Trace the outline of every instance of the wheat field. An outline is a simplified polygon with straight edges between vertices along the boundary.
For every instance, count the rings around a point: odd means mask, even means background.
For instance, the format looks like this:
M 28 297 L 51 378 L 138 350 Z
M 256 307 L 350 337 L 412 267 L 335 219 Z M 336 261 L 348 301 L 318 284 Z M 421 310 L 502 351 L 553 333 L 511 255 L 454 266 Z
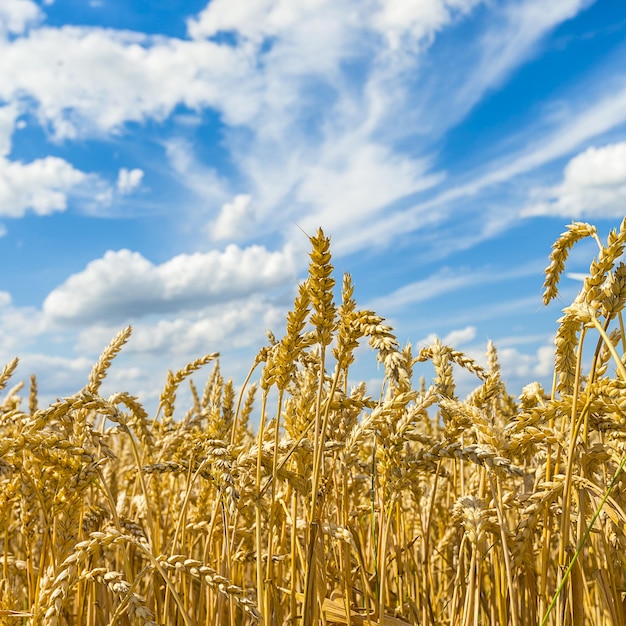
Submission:
M 131 335 L 130 327 L 119 333 L 101 355 L 82 391 L 42 409 L 38 406 L 36 379 L 8 386 L 18 360 L 7 365 L 0 376 L 0 539 L 3 543 L 0 590 L 0 623 L 11 625 L 130 625 L 197 626 L 246 624 L 387 626 L 422 625 L 624 625 L 626 621 L 626 523 L 623 467 L 626 459 L 626 335 L 622 314 L 626 297 L 626 265 L 620 261 L 626 242 L 626 218 L 604 243 L 590 224 L 573 222 L 554 245 L 545 277 L 544 303 L 555 298 L 570 248 L 583 238 L 595 239 L 599 249 L 579 294 L 557 322 L 553 388 L 529 382 L 518 396 L 510 395 L 501 376 L 496 347 L 487 345 L 485 367 L 439 340 L 415 353 L 410 345 L 401 347 L 382 316 L 356 306 L 350 276 L 345 274 L 336 300 L 329 239 L 321 230 L 312 237 L 308 278 L 301 284 L 282 339 L 268 338 L 240 389 L 222 375 L 217 354 L 209 354 L 168 375 L 157 414 L 150 416 L 126 390 L 104 398 L 99 391 L 112 361 Z M 348 384 L 358 344 L 367 343 L 386 374 L 381 389 Z M 465 399 L 457 398 L 454 375 L 461 368 L 475 376 L 476 387 Z M 412 370 L 419 361 L 432 363 L 433 381 L 416 380 Z M 182 385 L 190 386 L 192 400 L 187 407 L 176 401 Z M 208 372 L 204 389 L 195 387 L 192 376 L 202 367 Z

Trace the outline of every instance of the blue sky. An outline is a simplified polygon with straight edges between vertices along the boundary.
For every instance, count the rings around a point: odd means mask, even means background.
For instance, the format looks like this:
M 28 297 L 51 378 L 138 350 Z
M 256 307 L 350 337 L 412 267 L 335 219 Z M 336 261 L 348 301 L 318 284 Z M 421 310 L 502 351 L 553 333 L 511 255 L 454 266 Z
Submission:
M 131 322 L 135 333 L 109 375 L 108 390 L 129 390 L 152 406 L 168 372 L 207 352 L 220 351 L 224 374 L 241 381 L 270 327 L 279 336 L 298 282 L 306 273 L 309 234 L 321 226 L 332 238 L 337 279 L 345 270 L 353 274 L 358 302 L 391 320 L 400 341 L 419 346 L 437 336 L 481 360 L 489 338 L 497 345 L 511 394 L 535 379 L 549 385 L 555 322 L 580 285 L 564 277 L 561 299 L 546 309 L 541 303 L 543 275 L 552 243 L 572 220 L 592 221 L 604 235 L 622 219 L 626 202 L 626 4 L 617 0 L 358 0 L 221 0 L 185 2 L 110 0 L 4 0 L 0 5 L 0 258 L 4 269 L 0 285 L 0 358 L 21 357 L 17 381 L 36 372 L 44 400 L 80 390 L 96 357 L 117 331 Z M 584 273 L 596 250 L 586 242 L 574 250 L 567 270 Z M 354 374 L 373 381 L 381 374 L 364 352 Z

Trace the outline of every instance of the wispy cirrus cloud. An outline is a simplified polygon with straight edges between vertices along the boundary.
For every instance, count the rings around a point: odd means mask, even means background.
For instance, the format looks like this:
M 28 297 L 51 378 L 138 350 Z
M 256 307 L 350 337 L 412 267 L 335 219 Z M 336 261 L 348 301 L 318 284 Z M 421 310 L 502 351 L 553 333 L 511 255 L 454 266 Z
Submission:
M 617 76 L 609 87 L 602 89 L 599 83 L 593 99 L 573 102 L 554 120 L 542 118 L 536 129 L 529 129 L 526 144 L 522 149 L 512 149 L 504 156 L 481 165 L 427 200 L 411 204 L 409 209 L 387 213 L 384 219 L 374 220 L 353 236 L 365 239 L 377 236 L 389 241 L 396 234 L 429 226 L 443 230 L 445 224 L 458 223 L 459 212 L 475 216 L 475 228 L 469 228 L 465 221 L 463 236 L 449 238 L 443 247 L 447 253 L 474 245 L 510 227 L 521 218 L 539 214 L 566 215 L 556 211 L 557 204 L 541 203 L 536 199 L 546 196 L 556 200 L 560 190 L 566 192 L 565 187 L 533 188 L 530 197 L 524 194 L 506 206 L 498 205 L 494 210 L 475 200 L 481 196 L 566 156 L 603 134 L 622 127 L 626 122 L 626 83 Z M 614 188 L 611 193 L 606 186 L 608 195 L 605 201 L 613 207 L 618 199 L 612 194 L 620 192 Z M 598 217 L 610 217 L 615 215 L 614 208 L 595 212 Z M 579 194 L 577 203 L 584 202 Z M 610 156 L 618 157 L 615 150 Z M 572 205 L 571 210 L 580 210 Z M 608 152 L 600 156 L 609 156 Z
M 407 284 L 389 293 L 369 301 L 365 307 L 375 310 L 397 311 L 419 303 L 425 302 L 449 293 L 474 288 L 478 286 L 508 281 L 537 273 L 537 263 L 530 263 L 523 266 L 511 268 L 505 271 L 496 271 L 492 268 L 484 268 L 477 269 L 444 267 L 427 277 Z

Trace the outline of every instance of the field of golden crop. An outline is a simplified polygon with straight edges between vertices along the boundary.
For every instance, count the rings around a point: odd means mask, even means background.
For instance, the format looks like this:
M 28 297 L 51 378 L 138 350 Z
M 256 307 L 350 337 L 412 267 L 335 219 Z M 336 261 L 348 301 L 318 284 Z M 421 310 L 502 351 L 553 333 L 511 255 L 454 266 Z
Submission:
M 38 404 L 35 378 L 22 399 L 21 386 L 7 387 L 17 361 L 7 365 L 0 377 L 4 394 L 0 408 L 0 624 L 85 626 L 110 625 L 216 626 L 237 624 L 393 626 L 418 625 L 624 625 L 626 621 L 626 500 L 623 468 L 626 457 L 626 334 L 622 317 L 626 296 L 626 266 L 619 261 L 626 243 L 626 220 L 602 242 L 591 224 L 573 223 L 554 245 L 546 275 L 544 301 L 553 299 L 570 248 L 585 236 L 597 240 L 598 254 L 576 300 L 566 308 L 558 324 L 553 389 L 530 382 L 516 399 L 505 390 L 494 345 L 487 346 L 487 368 L 439 340 L 418 352 L 399 344 L 381 316 L 356 306 L 350 276 L 343 276 L 340 302 L 335 302 L 329 239 L 320 230 L 313 238 L 308 279 L 301 284 L 282 339 L 273 339 L 258 353 L 247 381 L 239 391 L 223 375 L 213 353 L 168 376 L 156 416 L 149 416 L 134 397 L 123 391 L 106 398 L 99 394 L 107 369 L 131 333 L 124 329 L 105 350 L 82 391 L 42 409 Z M 360 342 L 368 342 L 386 375 L 381 389 L 347 385 L 354 352 Z M 473 373 L 476 389 L 464 400 L 456 396 L 453 366 Z M 433 364 L 433 382 L 414 381 L 413 366 L 425 360 Z M 190 376 L 203 366 L 213 367 L 203 390 L 195 388 Z M 191 385 L 192 406 L 178 406 L 175 399 L 182 383 Z

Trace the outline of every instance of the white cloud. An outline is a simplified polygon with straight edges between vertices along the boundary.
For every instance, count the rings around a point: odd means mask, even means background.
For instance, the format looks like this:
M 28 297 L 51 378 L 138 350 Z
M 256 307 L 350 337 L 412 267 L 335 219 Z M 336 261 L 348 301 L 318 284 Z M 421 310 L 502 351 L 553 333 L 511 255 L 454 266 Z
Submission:
M 52 126 L 57 138 L 72 138 L 85 133 L 118 129 L 126 122 L 166 118 L 178 103 L 197 109 L 211 106 L 222 113 L 227 124 L 255 126 L 255 134 L 262 135 L 285 128 L 294 118 L 310 116 L 309 105 L 317 102 L 319 92 L 310 88 L 320 79 L 339 97 L 349 81 L 340 64 L 353 58 L 374 59 L 383 52 L 377 39 L 366 34 L 386 29 L 398 34 L 398 29 L 410 30 L 413 36 L 427 38 L 451 19 L 451 14 L 467 10 L 474 2 L 431 0 L 426 8 L 423 2 L 398 10 L 400 4 L 388 1 L 356 7 L 350 2 L 278 0 L 252 3 L 214 0 L 188 27 L 196 41 L 147 37 L 127 32 L 73 27 L 39 29 L 2 47 L 3 63 L 0 69 L 0 94 L 6 101 L 27 96 L 35 98 L 41 119 Z M 237 46 L 223 45 L 198 38 L 234 31 L 241 40 Z M 402 27 L 399 20 L 407 10 L 409 21 Z M 264 37 L 270 38 L 271 46 L 262 46 Z M 377 19 L 377 10 L 385 19 Z
M 16 103 L 0 106 L 0 216 L 11 217 L 21 217 L 29 210 L 41 216 L 66 209 L 68 197 L 79 185 L 87 180 L 88 175 L 74 168 L 69 162 L 57 157 L 46 157 L 27 163 L 13 161 L 8 158 L 12 148 L 12 135 L 21 109 Z
M 12 137 L 17 117 L 19 114 L 18 107 L 14 104 L 0 106 L 0 157 L 5 157 L 10 153 L 12 146 Z
M 565 276 L 566 277 L 579 282 L 583 282 L 587 277 L 588 279 L 589 274 L 587 274 L 579 272 L 567 272 L 566 271 Z
M 444 337 L 443 342 L 444 344 L 454 346 L 463 344 L 473 340 L 475 338 L 477 330 L 475 326 L 466 326 L 465 328 L 453 330 Z
M 19 307 L 14 305 L 10 294 L 5 291 L 0 291 L 0 359 L 6 362 L 16 356 L 20 356 L 34 340 L 39 338 L 47 330 L 48 326 L 46 319 L 39 310 L 33 307 Z
M 209 230 L 211 238 L 215 240 L 237 240 L 242 238 L 250 233 L 254 224 L 254 212 L 250 206 L 251 200 L 251 196 L 243 194 L 239 194 L 230 202 L 223 205 L 218 217 Z
M 189 35 L 194 38 L 208 38 L 222 32 L 231 32 L 235 31 L 245 38 L 256 39 L 265 35 L 275 34 L 278 26 L 288 20 L 288 15 L 284 13 L 289 10 L 289 6 L 301 8 L 305 3 L 295 1 L 290 3 L 270 0 L 261 0 L 251 3 L 244 0 L 213 0 L 198 16 L 189 20 L 187 24 Z
M 374 310 L 384 309 L 388 312 L 393 310 L 429 300 L 455 290 L 469 287 L 485 279 L 486 275 L 479 276 L 477 273 L 471 276 L 465 271 L 453 271 L 448 268 L 444 268 L 430 276 L 424 279 L 407 284 L 385 295 L 379 297 L 367 303 L 367 308 Z
M 476 174 L 465 176 L 470 181 L 448 187 L 431 199 L 417 203 L 406 210 L 386 213 L 382 218 L 369 221 L 354 236 L 364 241 L 380 239 L 389 240 L 398 233 L 410 232 L 424 226 L 445 224 L 448 228 L 458 222 L 461 208 L 459 201 L 463 199 L 474 198 L 480 193 L 512 180 L 521 175 L 535 170 L 547 163 L 568 154 L 591 139 L 623 124 L 626 120 L 626 86 L 622 80 L 611 85 L 607 91 L 598 83 L 597 96 L 591 103 L 572 103 L 556 122 L 552 121 L 538 131 L 534 129 L 527 130 L 526 148 L 516 153 L 509 152 L 506 156 L 477 169 Z M 467 233 L 450 241 L 450 249 L 461 250 L 493 235 L 494 229 L 501 231 L 521 216 L 539 212 L 536 200 L 533 205 L 522 210 L 514 206 L 508 208 L 499 204 L 494 212 L 485 209 L 485 204 L 479 203 L 477 209 L 472 209 L 471 205 L 465 210 L 475 214 L 481 227 L 480 233 Z
M 440 137 L 465 117 L 488 92 L 496 90 L 525 62 L 537 54 L 543 41 L 550 32 L 588 6 L 592 0 L 553 0 L 547 7 L 544 0 L 485 2 L 487 6 L 472 19 L 468 19 L 467 28 L 475 28 L 470 36 L 442 38 L 428 49 L 429 57 L 415 52 L 425 48 L 424 43 L 434 42 L 434 35 L 445 28 L 452 29 L 458 19 L 466 16 L 481 3 L 475 0 L 452 2 L 421 0 L 402 2 L 390 0 L 388 4 L 402 36 L 401 43 L 393 53 L 380 55 L 367 80 L 367 94 L 378 101 L 379 117 L 386 122 L 386 130 L 404 136 L 411 131 L 418 140 L 425 136 Z M 421 40 L 413 38 L 430 22 L 431 27 Z M 415 24 L 405 18 L 412 13 L 419 17 Z M 394 28 L 391 24 L 388 30 L 393 40 Z M 397 124 L 399 118 L 405 124 Z
M 0 4 L 0 38 L 6 33 L 19 34 L 24 32 L 28 26 L 40 20 L 42 15 L 38 5 L 30 0 L 3 0 Z
M 369 0 L 360 4 L 347 0 L 263 0 L 252 3 L 241 0 L 214 0 L 187 25 L 192 41 L 93 28 L 40 28 L 1 46 L 0 98 L 30 106 L 33 100 L 42 123 L 51 128 L 57 139 L 122 131 L 126 121 L 166 120 L 178 105 L 198 111 L 209 107 L 217 111 L 227 127 L 223 144 L 242 179 L 234 190 L 218 172 L 195 161 L 189 145 L 180 139 L 167 141 L 167 154 L 182 183 L 206 203 L 224 203 L 235 195 L 253 195 L 255 212 L 264 232 L 287 231 L 294 222 L 310 232 L 322 224 L 334 233 L 339 254 L 389 242 L 394 235 L 442 219 L 435 212 L 391 210 L 390 205 L 439 183 L 444 174 L 430 172 L 430 160 L 398 151 L 393 142 L 411 126 L 428 128 L 428 120 L 412 116 L 408 103 L 421 110 L 439 110 L 451 102 L 460 115 L 441 115 L 449 120 L 465 114 L 485 92 L 526 59 L 544 33 L 585 6 L 584 0 L 557 0 L 546 10 L 538 10 L 538 0 L 510 3 L 496 10 L 503 23 L 477 44 L 469 62 L 457 63 L 462 81 L 447 91 L 438 107 L 420 106 L 420 91 L 408 76 L 415 75 L 421 59 L 409 42 L 420 48 L 431 43 L 436 34 L 473 9 L 481 0 Z M 237 211 L 222 211 L 214 225 L 216 239 L 236 233 L 249 215 L 237 204 L 242 219 L 236 222 Z M 206 40 L 220 34 L 234 35 L 231 42 L 219 40 Z M 93 195 L 105 203 L 111 191 Z M 352 227 L 366 218 L 363 229 Z M 62 205 L 60 197 L 50 207 Z
M 372 21 L 373 27 L 384 35 L 388 39 L 390 49 L 396 50 L 403 44 L 411 48 L 416 42 L 433 37 L 434 33 L 450 22 L 456 15 L 466 13 L 484 0 L 378 0 L 378 10 L 373 14 Z
M 514 348 L 498 348 L 498 357 L 504 374 L 508 378 L 527 383 L 532 379 L 540 379 L 547 380 L 552 374 L 554 367 L 554 344 L 539 347 L 534 354 L 529 354 L 523 353 Z
M 201 121 L 205 109 L 212 109 L 224 124 L 219 144 L 229 155 L 235 185 L 224 173 L 205 164 L 189 138 L 193 132 L 174 116 L 174 132 L 163 142 L 174 176 L 204 202 L 199 222 L 217 214 L 211 235 L 215 240 L 280 231 L 289 239 L 294 222 L 311 233 L 321 224 L 333 237 L 334 253 L 359 250 L 392 239 L 394 235 L 448 219 L 446 211 L 437 209 L 449 202 L 565 153 L 580 137 L 624 117 L 625 107 L 596 112 L 565 138 L 553 136 L 513 162 L 500 163 L 479 180 L 408 212 L 398 206 L 412 195 L 436 185 L 443 177 L 414 146 L 431 148 L 435 139 L 530 56 L 543 35 L 587 3 L 575 0 L 556 0 L 548 7 L 536 0 L 488 4 L 485 10 L 503 17 L 483 38 L 477 36 L 473 55 L 455 55 L 454 69 L 442 66 L 439 77 L 450 76 L 451 85 L 441 78 L 434 117 L 423 114 L 431 100 L 421 99 L 422 54 L 438 33 L 474 8 L 479 0 L 280 0 L 212 0 L 188 26 L 192 41 L 92 28 L 39 28 L 18 39 L 0 41 L 0 100 L 12 103 L 0 110 L 0 150 L 8 156 L 17 112 L 33 112 L 57 140 L 124 134 L 128 121 L 165 120 L 182 109 Z M 216 348 L 213 344 L 250 345 L 263 326 L 278 330 L 279 308 L 254 292 L 295 284 L 296 265 L 290 248 L 274 253 L 259 247 L 243 249 L 232 246 L 221 252 L 182 255 L 158 265 L 129 250 L 107 253 L 51 292 L 42 309 L 21 317 L 11 308 L 13 342 L 47 332 L 51 322 L 85 323 L 134 318 L 135 332 L 127 351 L 134 365 L 115 370 L 139 380 L 141 371 L 148 372 L 142 384 L 152 390 L 146 356 L 152 351 L 193 357 Z M 48 157 L 29 163 L 0 162 L 0 215 L 20 216 L 30 209 L 42 214 L 65 209 L 70 195 L 87 182 L 98 182 L 66 162 Z M 472 285 L 497 280 L 485 269 L 474 274 L 445 272 L 414 283 L 380 299 L 380 308 L 400 307 Z M 12 14 L 13 33 L 22 33 L 39 15 L 36 4 L 24 0 L 7 0 L 0 9 L 0 15 Z M 121 169 L 115 187 L 90 194 L 106 204 L 135 189 L 142 182 L 141 169 Z M 443 338 L 454 344 L 472 341 L 477 329 L 465 326 Z M 107 333 L 93 350 L 97 354 L 118 329 L 100 325 Z M 29 336 L 18 335 L 18 319 L 34 321 Z M 87 337 L 101 336 L 91 326 L 76 345 L 88 346 Z M 82 377 L 86 363 L 75 361 L 66 366 Z M 426 135 L 426 142 L 406 140 Z
M 87 175 L 76 169 L 66 161 L 57 157 L 50 156 L 27 163 L 23 163 L 0 158 L 0 215 L 10 217 L 21 217 L 29 210 L 39 215 L 46 215 L 56 212 L 65 210 L 67 206 L 68 195 L 87 179 Z
M 209 352 L 219 351 L 225 372 L 239 382 L 245 377 L 257 349 L 265 343 L 265 330 L 271 328 L 279 335 L 284 327 L 286 310 L 264 294 L 252 293 L 232 302 L 208 305 L 193 311 L 184 311 L 133 320 L 133 334 L 108 371 L 102 394 L 125 390 L 138 394 L 149 410 L 154 409 L 168 369 L 176 369 Z M 86 384 L 89 372 L 104 348 L 125 324 L 109 321 L 105 323 L 95 322 L 77 333 L 75 328 L 59 330 L 50 315 L 33 307 L 16 307 L 8 292 L 0 291 L 0 368 L 18 355 L 21 362 L 12 382 L 27 381 L 30 374 L 36 374 L 41 404 L 76 392 Z
M 194 155 L 193 146 L 188 142 L 180 138 L 166 141 L 164 145 L 169 163 L 173 171 L 180 183 L 193 192 L 203 203 L 223 201 L 228 194 L 226 181 L 220 177 L 215 169 L 204 164 Z
M 250 60 L 241 52 L 206 41 L 187 41 L 157 38 L 127 32 L 90 28 L 64 27 L 60 28 L 40 28 L 17 40 L 0 46 L 3 62 L 0 68 L 0 97 L 8 101 L 17 100 L 25 95 L 35 99 L 39 116 L 44 123 L 51 124 L 57 138 L 70 138 L 91 132 L 108 132 L 120 128 L 126 121 L 142 121 L 149 117 L 159 120 L 166 118 L 178 103 L 192 108 L 211 106 L 224 109 L 234 119 L 245 118 L 250 104 L 247 92 Z
M 562 184 L 547 190 L 535 190 L 535 195 L 544 195 L 546 199 L 526 209 L 523 215 L 556 215 L 571 218 L 591 217 L 600 218 L 619 217 L 623 215 L 626 204 L 626 141 L 601 147 L 590 147 L 569 161 L 564 171 Z
M 421 55 L 407 56 L 406 45 L 395 49 L 394 38 L 412 38 L 416 45 L 429 43 L 436 32 L 473 9 L 477 2 L 382 2 L 372 6 L 370 17 L 344 24 L 347 30 L 385 34 L 389 51 L 364 35 L 360 52 L 368 67 L 362 88 L 350 88 L 332 73 L 325 76 L 335 96 L 317 108 L 333 113 L 323 117 L 319 138 L 304 137 L 284 120 L 297 114 L 266 116 L 258 124 L 263 128 L 279 123 L 276 133 L 282 141 L 286 126 L 291 132 L 289 149 L 267 140 L 267 130 L 260 134 L 237 157 L 250 182 L 258 215 L 267 218 L 265 229 L 276 227 L 273 214 L 279 206 L 281 216 L 310 232 L 321 224 L 334 236 L 336 253 L 342 254 L 389 243 L 397 234 L 444 223 L 451 211 L 430 208 L 475 192 L 474 184 L 444 193 L 433 200 L 407 209 L 392 204 L 408 204 L 410 197 L 442 182 L 445 173 L 430 171 L 430 159 L 403 153 L 394 148 L 395 139 L 408 133 L 438 134 L 465 115 L 487 91 L 505 80 L 509 74 L 535 52 L 542 36 L 587 6 L 587 0 L 559 0 L 546 11 L 538 0 L 507 4 L 494 10 L 499 21 L 471 50 L 455 55 L 453 67 L 436 75 L 432 103 L 427 93 L 431 86 L 419 84 Z M 264 17 L 247 22 L 247 14 L 234 3 L 211 2 L 203 14 L 212 18 L 206 24 L 205 36 L 240 28 L 252 38 L 277 34 L 279 49 L 281 32 L 277 26 L 267 26 L 265 19 L 280 3 L 257 5 Z M 479 241 L 505 229 L 512 217 L 495 210 L 474 238 Z M 279 67 L 266 67 L 267 75 L 278 75 Z M 502 181 L 484 179 L 478 187 Z M 283 88 L 289 84 L 289 76 L 281 75 Z M 300 105 L 305 112 L 307 101 L 301 98 Z M 228 6 L 230 10 L 223 14 L 220 8 Z M 299 11 L 310 5 L 301 2 Z
M 374 214 L 382 212 L 389 204 L 408 195 L 435 185 L 443 178 L 442 174 L 427 174 L 428 161 L 412 159 L 398 155 L 385 146 L 377 145 L 359 137 L 349 137 L 342 141 L 331 142 L 323 149 L 321 162 L 307 169 L 297 189 L 297 198 L 303 205 L 311 207 L 308 215 L 301 225 L 306 231 L 312 231 L 320 224 L 340 237 L 339 232 L 348 231 L 356 235 L 355 223 L 361 223 Z
M 456 329 L 451 331 L 444 337 L 439 339 L 442 344 L 456 348 L 473 340 L 476 336 L 477 330 L 475 326 L 467 326 L 461 329 Z M 425 338 L 419 341 L 418 344 L 428 346 L 433 344 L 438 335 L 434 333 L 431 333 Z
M 609 145 L 599 148 L 591 147 L 571 160 L 565 168 L 565 179 L 564 184 L 576 187 L 600 187 L 622 185 L 626 180 L 626 142 Z
M 20 355 L 20 364 L 17 373 L 27 379 L 31 374 L 35 374 L 40 382 L 44 382 L 43 386 L 48 395 L 53 392 L 61 396 L 72 394 L 80 390 L 87 382 L 89 373 L 94 364 L 93 360 L 84 356 L 74 357 L 55 356 L 39 353 L 26 353 Z
M 90 262 L 82 272 L 73 275 L 48 295 L 43 304 L 43 311 L 53 319 L 61 322 L 84 323 L 107 320 L 114 322 L 155 314 L 198 309 L 213 303 L 225 302 L 283 285 L 290 280 L 295 280 L 295 268 L 290 247 L 273 253 L 258 245 L 243 249 L 231 244 L 223 251 L 179 255 L 160 265 L 155 265 L 138 253 L 129 250 L 109 251 L 101 258 Z
M 144 170 L 137 168 L 130 170 L 126 168 L 121 168 L 118 173 L 117 186 L 118 192 L 124 195 L 131 193 L 134 190 L 140 185 L 144 175 Z
M 0 291 L 0 308 L 4 308 L 10 305 L 12 301 L 11 294 L 5 291 Z
M 286 311 L 261 294 L 253 294 L 240 300 L 220 305 L 210 305 L 200 310 L 160 316 L 155 319 L 134 319 L 132 335 L 109 371 L 103 387 L 104 395 L 125 389 L 139 395 L 148 408 L 155 408 L 158 396 L 165 382 L 167 370 L 183 367 L 189 362 L 207 353 L 219 352 L 222 371 L 237 383 L 243 380 L 252 364 L 255 352 L 266 342 L 265 331 L 269 328 L 279 334 L 284 327 Z M 95 361 L 103 349 L 121 328 L 121 324 L 95 323 L 80 332 L 73 340 L 75 350 Z M 86 375 L 77 371 L 74 386 L 79 389 L 86 381 Z M 198 375 L 205 378 L 208 374 L 206 370 Z
M 281 332 L 285 312 L 270 303 L 266 298 L 254 294 L 236 303 L 230 303 L 224 306 L 204 309 L 200 312 L 174 319 L 161 319 L 153 324 L 138 324 L 134 331 L 132 343 L 129 347 L 129 353 L 168 353 L 181 354 L 193 359 L 203 351 L 231 351 L 259 342 L 259 348 L 266 329 L 273 329 L 277 334 Z
M 333 41 L 333 34 L 339 31 L 369 30 L 385 37 L 390 48 L 397 49 L 401 42 L 411 46 L 423 40 L 429 41 L 435 33 L 450 22 L 456 15 L 465 13 L 484 0 L 371 0 L 357 3 L 344 0 L 261 0 L 251 3 L 244 0 L 214 0 L 196 17 L 188 20 L 188 34 L 194 38 L 210 38 L 222 33 L 234 34 L 241 39 L 259 43 L 265 38 L 276 38 L 302 40 L 302 35 L 314 32 L 322 36 L 320 52 Z M 325 31 L 318 30 L 318 26 L 325 21 L 326 25 Z

